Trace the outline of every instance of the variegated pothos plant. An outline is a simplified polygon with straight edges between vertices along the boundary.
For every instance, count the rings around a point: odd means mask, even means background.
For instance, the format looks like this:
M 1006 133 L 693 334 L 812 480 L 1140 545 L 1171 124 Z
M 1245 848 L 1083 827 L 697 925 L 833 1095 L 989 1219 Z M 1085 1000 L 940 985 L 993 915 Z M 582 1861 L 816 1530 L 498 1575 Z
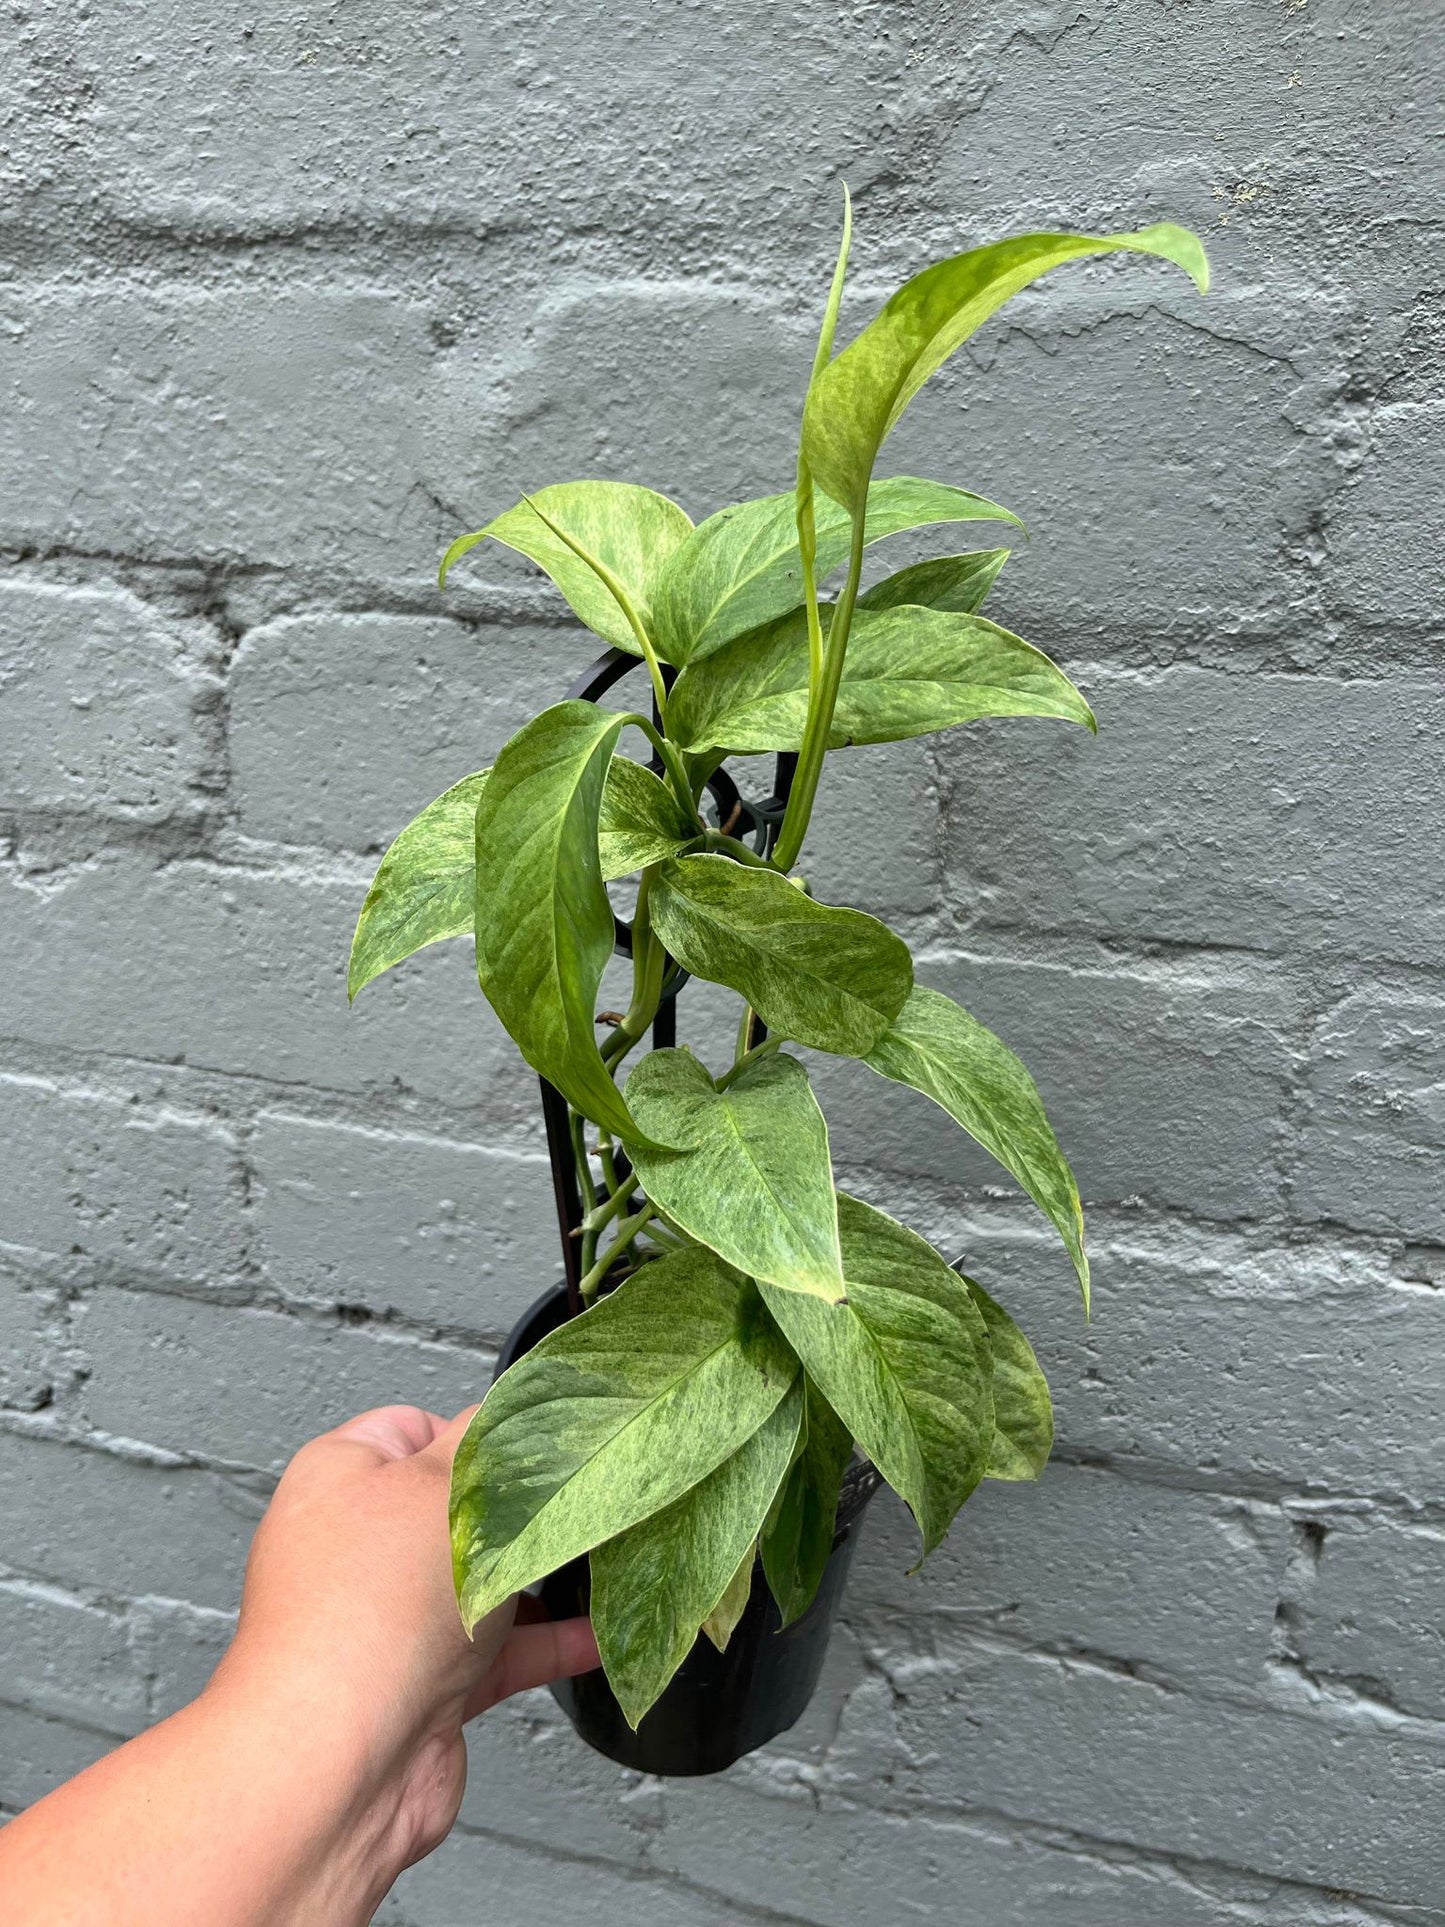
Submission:
M 456 1583 L 466 1625 L 567 1561 L 590 1553 L 593 1619 L 608 1679 L 635 1726 L 703 1630 L 725 1645 L 760 1564 L 786 1623 L 809 1607 L 831 1546 L 840 1480 L 856 1441 L 911 1509 L 927 1554 L 980 1480 L 1036 1477 L 1052 1444 L 1050 1396 L 1029 1344 L 1004 1310 L 914 1233 L 878 1209 L 835 1191 L 826 1123 L 796 1047 L 848 1056 L 938 1105 L 999 1162 L 1055 1225 L 1089 1297 L 1078 1190 L 1027 1071 L 1005 1045 L 948 996 L 917 983 L 906 943 L 865 910 L 817 902 L 797 868 L 827 754 L 1002 716 L 1042 716 L 1094 727 L 1088 703 L 1049 658 L 978 612 L 1008 550 L 939 555 L 862 588 L 866 550 L 888 535 L 925 526 L 1017 518 L 983 498 L 942 482 L 873 475 L 881 444 L 925 381 L 1013 294 L 1061 263 L 1122 250 L 1175 262 L 1205 291 L 1208 267 L 1196 237 L 1168 223 L 1118 237 L 1031 233 L 942 260 L 908 281 L 843 351 L 832 352 L 850 240 L 847 215 L 803 413 L 795 488 L 693 521 L 674 501 L 630 482 L 584 481 L 545 487 L 450 547 L 440 575 L 487 537 L 538 564 L 590 631 L 645 662 L 656 716 L 563 700 L 522 726 L 488 770 L 462 779 L 404 829 L 384 857 L 362 911 L 350 959 L 350 994 L 433 940 L 472 935 L 480 986 L 526 1060 L 567 1099 L 586 1211 L 581 1237 L 583 1311 L 505 1373 L 487 1396 L 457 1452 L 450 1501 Z M 688 1049 L 655 1049 L 631 1064 L 676 967 L 735 992 L 742 1004 L 734 1061 L 707 1065 Z M 739 841 L 709 818 L 705 786 L 724 758 L 797 751 L 796 777 L 774 847 Z M 631 1004 L 599 1034 L 598 991 L 615 939 L 608 883 L 636 874 Z

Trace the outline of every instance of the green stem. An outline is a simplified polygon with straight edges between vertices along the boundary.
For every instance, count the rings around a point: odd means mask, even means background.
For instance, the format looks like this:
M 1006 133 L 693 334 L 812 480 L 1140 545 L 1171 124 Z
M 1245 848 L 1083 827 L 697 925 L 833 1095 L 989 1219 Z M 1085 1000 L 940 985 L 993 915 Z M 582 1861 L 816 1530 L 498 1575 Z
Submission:
M 574 1108 L 569 1107 L 569 1126 L 574 1163 L 585 1210 L 589 1211 L 595 1206 L 596 1196 L 585 1139 L 585 1121 L 581 1113 Z
M 605 1253 L 593 1263 L 581 1278 L 579 1292 L 584 1304 L 590 1307 L 595 1300 L 599 1286 L 612 1266 L 626 1253 L 637 1236 L 654 1215 L 654 1207 L 646 1202 L 638 1212 L 622 1220 L 618 1226 L 616 1236 Z
M 584 1232 L 599 1233 L 622 1211 L 638 1187 L 635 1179 L 630 1174 L 605 1200 L 588 1213 L 584 1221 Z
M 724 1091 L 747 1066 L 780 1050 L 782 1040 L 771 1036 L 744 1052 L 721 1077 L 715 1080 L 715 1087 L 719 1092 Z
M 773 860 L 778 867 L 787 871 L 796 861 L 806 835 L 827 750 L 853 615 L 861 580 L 865 543 L 865 508 L 854 511 L 848 573 L 832 615 L 821 683 L 816 701 L 810 700 L 798 766 Z
M 627 1011 L 601 1047 L 602 1058 L 613 1072 L 640 1039 L 655 1017 L 660 1003 L 667 953 L 652 932 L 648 903 L 654 868 L 650 865 L 642 874 L 632 926 L 633 967 L 633 995 Z
M 707 830 L 704 834 L 705 852 L 710 853 L 724 854 L 746 866 L 778 871 L 778 865 L 771 859 L 760 855 L 739 839 L 715 830 Z
M 691 780 L 681 753 L 674 742 L 661 733 L 646 719 L 635 712 L 632 719 L 655 749 L 663 762 L 673 790 L 684 811 L 696 819 L 696 801 Z

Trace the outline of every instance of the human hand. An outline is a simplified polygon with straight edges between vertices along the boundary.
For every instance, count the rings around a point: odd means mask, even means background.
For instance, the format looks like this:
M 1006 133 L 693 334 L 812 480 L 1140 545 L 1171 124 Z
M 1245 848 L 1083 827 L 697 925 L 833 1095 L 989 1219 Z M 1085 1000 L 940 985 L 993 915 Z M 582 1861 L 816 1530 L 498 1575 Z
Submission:
M 235 1641 L 202 1696 L 51 1793 L 0 1832 L 0 1887 L 8 1927 L 193 1927 L 364 1927 L 401 1871 L 442 1841 L 456 1817 L 465 1783 L 464 1721 L 511 1693 L 595 1666 L 596 1648 L 587 1621 L 540 1622 L 530 1600 L 510 1602 L 465 1636 L 452 1591 L 446 1503 L 452 1454 L 470 1413 L 449 1422 L 413 1407 L 390 1407 L 367 1413 L 304 1446 L 286 1470 L 253 1542 Z
M 457 1609 L 450 1570 L 447 1505 L 451 1460 L 472 1411 L 448 1421 L 415 1407 L 393 1406 L 367 1412 L 303 1446 L 287 1468 L 252 1543 L 236 1638 L 208 1691 L 246 1704 L 251 1714 L 273 1707 L 281 1734 L 311 1716 L 327 1722 L 352 1773 L 367 1782 L 394 1817 L 385 1848 L 396 1873 L 440 1844 L 456 1819 L 467 1777 L 463 1724 L 510 1694 L 595 1667 L 597 1648 L 586 1618 L 553 1623 L 525 1596 L 489 1615 L 467 1638 Z

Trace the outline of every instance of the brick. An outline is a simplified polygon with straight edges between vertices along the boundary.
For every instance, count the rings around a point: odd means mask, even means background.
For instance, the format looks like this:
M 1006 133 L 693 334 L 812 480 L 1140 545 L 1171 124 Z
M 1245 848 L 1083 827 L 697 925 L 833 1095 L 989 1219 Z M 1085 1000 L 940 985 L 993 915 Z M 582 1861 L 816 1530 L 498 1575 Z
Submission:
M 1290 1640 L 1309 1678 L 1423 1720 L 1445 1721 L 1445 1552 L 1440 1531 L 1377 1515 L 1321 1512 L 1313 1517 L 1317 1551 L 1304 1562 L 1291 1598 Z
M 1387 1264 L 1367 1254 L 1319 1246 L 1275 1249 L 1254 1239 L 1096 1229 L 1094 1310 L 1087 1326 L 1044 1234 L 955 1212 L 905 1213 L 910 1223 L 966 1258 L 968 1267 L 1018 1318 L 1034 1342 L 1053 1388 L 1058 1445 L 1066 1454 L 1143 1460 L 1235 1490 L 1266 1489 L 1430 1499 L 1439 1491 L 1445 1463 L 1432 1413 L 1438 1398 L 1435 1363 L 1445 1334 L 1445 1300 L 1438 1293 L 1399 1288 Z
M 653 1849 L 653 1863 L 715 1890 L 743 1907 L 828 1926 L 901 1917 L 940 1922 L 958 1919 L 959 1895 L 967 1895 L 967 1918 L 1005 1927 L 1211 1927 L 1267 1922 L 1284 1927 L 1368 1927 L 1363 1912 L 1329 1910 L 1318 1894 L 1282 1892 L 1278 1886 L 1214 1866 L 1199 1872 L 1098 1841 L 1013 1831 L 997 1815 L 871 1812 L 808 1785 L 761 1795 L 731 1774 L 705 1783 L 672 1782 L 665 1788 L 666 1816 Z
M 484 24 L 451 3 L 406 26 L 385 13 L 347 22 L 266 16 L 244 26 L 209 0 L 192 16 L 160 15 L 143 63 L 121 22 L 100 22 L 93 38 L 47 7 L 19 28 L 9 83 L 11 189 L 34 219 L 93 202 L 126 222 L 219 231 L 337 229 L 394 221 L 397 235 L 433 227 L 450 255 L 522 225 L 527 237 L 561 228 L 628 239 L 635 249 L 660 228 L 671 256 L 727 246 L 741 198 L 745 239 L 776 244 L 769 183 L 792 177 L 804 135 L 811 179 L 828 180 L 845 159 L 866 168 L 854 130 L 908 112 L 911 74 L 868 21 L 812 4 L 778 36 L 777 18 L 758 0 L 706 24 L 688 13 L 604 22 L 582 11 L 542 23 L 515 2 Z M 825 89 L 836 111 L 814 127 L 808 108 Z
M 163 559 L 246 560 L 284 566 L 311 561 L 338 572 L 422 573 L 438 551 L 438 513 L 423 493 L 426 473 L 446 474 L 440 448 L 456 436 L 441 416 L 425 307 L 404 295 L 370 287 L 261 287 L 170 292 L 114 277 L 103 286 L 46 285 L 7 293 L 0 353 L 13 410 L 0 475 L 10 506 L 0 537 L 9 546 L 60 544 Z
M 234 560 L 427 583 L 451 537 L 514 501 L 521 488 L 602 468 L 662 489 L 699 514 L 738 496 L 766 492 L 790 472 L 797 403 L 812 345 L 753 295 L 640 282 L 516 305 L 512 321 L 490 304 L 484 333 L 440 349 L 431 330 L 440 317 L 420 298 L 383 286 L 281 284 L 175 294 L 120 280 L 84 293 L 56 284 L 7 294 L 0 367 L 14 395 L 12 431 L 0 456 L 0 487 L 13 506 L 0 525 L 0 545 L 76 545 L 159 559 Z M 559 469 L 558 421 L 565 421 L 570 459 Z M 520 333 L 527 344 L 508 371 L 507 342 Z M 706 440 L 683 436 L 705 422 Z
M 940 754 L 954 781 L 946 813 L 949 894 L 965 916 L 980 923 L 1268 951 L 1324 950 L 1430 964 L 1445 943 L 1445 867 L 1426 812 L 1400 808 L 1400 798 L 1428 792 L 1445 708 L 1437 683 L 1408 678 L 1350 681 L 1304 676 L 1248 676 L 1180 668 L 1145 675 L 1082 667 L 1078 674 L 1099 717 L 1100 736 L 1027 721 L 989 724 L 943 738 Z
M 348 1011 L 344 974 L 351 935 L 365 892 L 365 878 L 342 882 L 292 869 L 257 871 L 188 860 L 159 866 L 142 853 L 114 853 L 36 881 L 16 867 L 0 887 L 0 958 L 22 987 L 7 1022 L 12 1033 L 37 1042 L 339 1090 L 413 1093 L 468 1106 L 485 1093 L 492 1113 L 509 1104 L 528 1120 L 536 1116 L 535 1085 L 476 989 L 464 944 L 442 945 L 374 985 Z M 95 944 L 97 928 L 117 933 L 103 954 Z
M 938 900 L 940 871 L 938 795 L 927 751 L 921 744 L 869 746 L 833 755 L 827 762 L 800 867 L 819 900 L 862 907 L 874 915 L 917 914 L 932 909 Z M 754 776 L 755 762 L 748 770 L 749 794 L 757 796 L 765 786 Z
M 242 1572 L 252 1532 L 265 1502 L 265 1488 L 248 1489 L 241 1481 L 194 1467 L 168 1467 L 125 1458 L 60 1439 L 0 1432 L 0 1514 L 7 1524 L 2 1556 L 6 1566 L 66 1588 L 113 1591 L 120 1596 L 157 1595 L 217 1609 L 233 1609 L 239 1599 Z M 97 1547 L 104 1547 L 104 1567 L 98 1564 Z
M 539 1689 L 497 1706 L 468 1728 L 469 1771 L 460 1824 L 491 1831 L 545 1850 L 557 1846 L 630 1868 L 645 1864 L 663 1809 L 661 1783 L 621 1770 L 582 1743 L 547 1691 Z
M 32 1412 L 51 1402 L 63 1374 L 61 1325 L 63 1320 L 58 1295 L 0 1263 L 0 1407 Z
M 1294 362 L 1328 353 L 1320 344 L 1335 316 L 1296 284 L 1287 303 L 1223 289 L 1202 300 L 1179 272 L 1163 264 L 1129 262 L 1066 270 L 985 327 L 949 372 L 915 404 L 884 451 L 884 471 L 935 475 L 977 490 L 1019 513 L 1029 528 L 1030 548 L 1004 573 L 993 614 L 1039 643 L 1077 661 L 1082 636 L 1124 637 L 1171 628 L 1185 618 L 1213 626 L 1219 622 L 1220 556 L 1228 554 L 1230 619 L 1281 612 L 1281 549 L 1338 484 L 1334 452 L 1322 441 L 1302 438 L 1295 420 L 1302 382 Z M 1118 226 L 1132 226 L 1139 201 L 1132 200 Z M 1189 181 L 1184 197 L 1198 205 L 1198 182 Z
M 924 954 L 918 961 L 918 979 L 956 998 L 1021 1057 L 1033 1075 L 1087 1204 L 1139 1199 L 1224 1220 L 1277 1212 L 1276 1140 L 1290 1085 L 1299 1000 L 1288 984 L 1232 964 L 1020 960 L 980 952 L 961 957 Z M 830 1122 L 835 1155 L 842 1164 L 933 1179 L 965 1196 L 1008 1183 L 1007 1175 L 927 1100 L 850 1063 L 813 1056 L 809 1064 Z M 1223 1113 L 1231 1119 L 1227 1136 L 1218 1127 Z
M 383 1133 L 266 1112 L 259 1117 L 253 1152 L 263 1188 L 257 1207 L 263 1262 L 273 1282 L 287 1292 L 380 1311 L 393 1310 L 435 1325 L 502 1336 L 533 1297 L 560 1276 L 560 1250 L 547 1160 L 411 1134 Z
M 189 660 L 186 633 L 126 593 L 13 581 L 0 584 L 0 629 L 12 639 L 6 653 L 3 709 L 0 713 L 0 807 L 83 813 L 148 823 L 197 807 L 202 787 L 214 779 L 202 713 L 219 686 Z
M 498 1920 L 525 1922 L 543 1911 L 560 1917 L 636 1927 L 675 1927 L 681 1917 L 689 1927 L 735 1927 L 737 1916 L 727 1902 L 695 1891 L 680 1896 L 674 1883 L 663 1878 L 635 1876 L 596 1861 L 540 1851 L 503 1839 L 457 1831 L 438 1850 L 401 1876 L 387 1910 L 377 1914 L 378 1927 L 420 1920 L 450 1927 L 475 1917 L 477 1893 L 485 1892 L 490 1913 Z M 678 1903 L 685 1900 L 686 1912 L 680 1916 Z
M 144 1724 L 147 1692 L 124 1621 L 55 1588 L 21 1580 L 0 1580 L 0 1644 L 6 1657 L 0 1676 L 0 1698 L 47 1718 L 72 1721 L 96 1730 L 127 1737 Z
M 1032 1485 L 985 1484 L 971 1499 L 946 1540 L 916 1575 L 918 1536 L 900 1502 L 887 1493 L 874 1500 L 843 1610 L 864 1638 L 878 1638 L 885 1623 L 901 1648 L 926 1651 L 939 1623 L 1057 1652 L 1091 1653 L 1162 1679 L 1257 1690 L 1263 1686 L 1289 1534 L 1279 1508 L 1154 1485 L 1060 1462 Z
M 1309 1054 L 1306 1109 L 1299 1136 L 1294 1186 L 1296 1208 L 1302 1218 L 1445 1242 L 1445 1203 L 1439 1179 L 1445 1132 L 1440 1093 L 1445 1080 L 1445 1005 L 1440 1000 L 1368 989 L 1343 999 L 1316 1027 Z
M 82 1728 L 24 1710 L 0 1704 L 0 1804 L 14 1812 L 25 1809 L 113 1749 L 116 1736 L 88 1728 Z
M 121 1099 L 60 1087 L 38 1078 L 0 1075 L 0 1118 L 11 1149 L 11 1179 L 0 1208 L 0 1237 L 14 1245 L 123 1265 L 140 1273 L 205 1282 L 238 1270 L 245 1256 L 243 1175 L 234 1136 L 210 1122 L 161 1110 L 144 1110 Z
M 102 1431 L 175 1451 L 199 1454 L 243 1466 L 276 1469 L 309 1438 L 364 1410 L 390 1403 L 414 1403 L 449 1416 L 482 1396 L 491 1380 L 491 1363 L 485 1354 L 408 1341 L 348 1325 L 104 1288 L 86 1303 L 77 1322 L 77 1342 L 91 1362 L 84 1407 L 91 1423 Z
M 232 783 L 244 832 L 285 842 L 361 850 L 382 848 L 420 809 L 462 777 L 491 764 L 507 739 L 534 713 L 559 700 L 585 659 L 589 641 L 582 630 L 495 628 L 474 632 L 453 621 L 396 616 L 336 614 L 287 618 L 248 632 L 237 654 L 230 681 Z M 372 745 L 385 740 L 385 755 L 372 754 Z
M 1370 426 L 1369 460 L 1342 501 L 1331 524 L 1330 588 L 1351 618 L 1372 628 L 1412 621 L 1435 628 L 1439 622 L 1438 578 L 1429 537 L 1436 478 L 1445 459 L 1445 404 L 1440 399 L 1437 361 L 1434 400 L 1393 402 L 1377 411 Z
M 1431 1905 L 1439 1898 L 1445 1847 L 1416 1821 L 1421 1789 L 1438 1786 L 1443 1762 L 1437 1738 L 1169 1692 L 1136 1678 L 1057 1660 L 975 1647 L 941 1658 L 908 1662 L 861 1686 L 843 1722 L 824 1784 L 861 1802 L 951 1810 L 961 1805 L 1134 1844 L 1152 1852 L 1220 1862 L 1258 1875 L 1287 1877 L 1403 1905 Z M 1279 1798 L 1280 1786 L 1308 1790 L 1308 1798 Z
M 1045 228 L 1060 218 L 1098 232 L 1162 214 L 1205 230 L 1217 273 L 1210 305 L 1272 266 L 1293 285 L 1352 247 L 1368 254 L 1369 222 L 1389 216 L 1400 181 L 1416 172 L 1428 136 L 1423 82 L 1434 48 L 1419 22 L 1386 11 L 1317 6 L 1282 15 L 1239 0 L 1217 0 L 1202 19 L 1128 0 L 1105 16 L 1042 15 L 1009 8 L 991 21 L 990 40 L 967 96 L 972 111 L 953 114 L 941 140 L 934 188 L 945 206 L 968 208 L 970 228 L 1011 232 L 1026 201 L 1030 222 Z M 1366 143 L 1379 168 L 1360 183 L 1346 222 L 1321 224 L 1317 208 L 1352 172 L 1360 143 Z M 1161 123 L 1150 110 L 1183 79 L 1191 111 Z M 1100 117 L 1057 112 L 1059 98 L 1107 99 L 1115 111 Z M 947 66 L 947 49 L 924 44 L 924 74 Z M 1094 196 L 1101 211 L 1082 219 Z

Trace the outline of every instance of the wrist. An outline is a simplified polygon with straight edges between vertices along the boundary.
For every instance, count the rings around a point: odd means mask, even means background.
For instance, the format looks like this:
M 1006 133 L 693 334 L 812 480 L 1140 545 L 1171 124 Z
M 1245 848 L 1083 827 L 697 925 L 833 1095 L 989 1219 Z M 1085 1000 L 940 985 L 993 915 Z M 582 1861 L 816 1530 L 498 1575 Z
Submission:
M 338 1927 L 368 1922 L 398 1874 L 421 1851 L 407 1802 L 409 1760 L 375 1716 L 321 1685 L 274 1668 L 223 1667 L 201 1697 L 178 1718 L 190 1718 L 199 1755 L 210 1759 L 234 1838 L 250 1832 L 273 1877 L 272 1890 L 254 1921 L 321 1920 Z

